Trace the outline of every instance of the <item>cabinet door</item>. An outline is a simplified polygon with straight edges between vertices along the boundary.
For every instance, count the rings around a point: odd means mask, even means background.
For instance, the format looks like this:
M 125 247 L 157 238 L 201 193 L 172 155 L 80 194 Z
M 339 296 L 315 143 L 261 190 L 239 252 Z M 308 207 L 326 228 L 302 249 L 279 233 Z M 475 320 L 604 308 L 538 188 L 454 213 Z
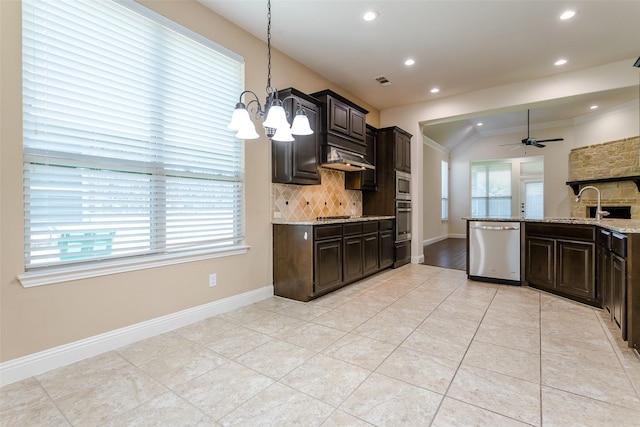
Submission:
M 556 282 L 557 289 L 565 293 L 592 300 L 596 300 L 595 283 L 594 277 L 595 269 L 594 255 L 595 257 L 595 244 L 584 242 L 557 240 L 558 258 L 558 266 Z
M 411 161 L 410 157 L 411 153 L 410 142 L 410 138 L 403 134 L 396 132 L 394 138 L 394 147 L 395 169 L 398 170 L 410 173 L 411 169 Z
M 612 296 L 611 300 L 612 310 L 612 319 L 622 332 L 622 339 L 627 340 L 626 321 L 626 260 L 613 253 L 611 255 L 611 286 Z
M 272 183 L 278 183 L 308 185 L 321 184 L 319 169 L 320 162 L 321 118 L 320 107 L 309 100 L 296 96 L 297 100 L 307 115 L 311 128 L 315 132 L 311 135 L 296 135 L 294 142 L 271 141 L 272 147 Z M 298 105 L 294 100 L 288 99 L 283 106 L 287 113 L 289 122 L 293 122 Z M 279 93 L 281 98 L 291 95 L 291 90 L 285 90 Z
M 350 136 L 350 107 L 339 101 L 329 96 L 329 130 Z
M 313 182 L 320 183 L 319 164 L 320 166 L 320 131 L 321 127 L 320 114 L 318 107 L 314 104 L 300 99 L 302 109 L 304 110 L 309 120 L 310 125 L 314 133 L 310 135 L 294 135 L 295 141 L 290 143 L 293 147 L 293 161 L 292 172 L 295 178 L 307 179 Z M 291 122 L 295 116 L 295 111 L 292 107 L 289 118 Z
M 555 241 L 552 239 L 533 237 L 528 237 L 526 241 L 526 280 L 530 283 L 545 288 L 555 288 Z
M 363 274 L 369 274 L 378 270 L 379 264 L 379 239 L 378 232 L 374 232 L 363 235 L 363 243 L 364 247 L 363 254 Z
M 363 274 L 363 240 L 362 235 L 344 237 L 344 247 L 343 280 L 346 282 L 361 278 Z
M 380 231 L 379 236 L 379 267 L 382 269 L 393 265 L 394 259 L 394 235 L 392 230 L 388 230 L 386 231 Z
M 350 136 L 361 141 L 365 141 L 366 127 L 365 115 L 361 111 L 351 108 L 350 107 L 349 114 L 350 119 L 349 128 L 349 136 Z
M 315 243 L 314 274 L 314 293 L 318 293 L 336 287 L 342 283 L 342 238 L 332 239 L 321 241 Z
M 366 153 L 365 158 L 371 163 L 375 166 L 377 161 L 376 156 L 376 137 L 374 129 L 367 128 L 366 133 L 365 142 L 366 140 Z M 377 183 L 376 180 L 376 169 L 371 170 L 369 169 L 362 172 L 363 184 L 363 189 L 376 190 Z
M 610 267 L 611 259 L 610 253 L 606 247 L 599 246 L 597 249 L 597 261 L 596 265 L 597 275 L 597 290 L 599 299 L 602 301 L 602 306 L 609 314 L 613 320 L 612 308 L 611 307 L 612 296 L 611 285 L 611 271 Z

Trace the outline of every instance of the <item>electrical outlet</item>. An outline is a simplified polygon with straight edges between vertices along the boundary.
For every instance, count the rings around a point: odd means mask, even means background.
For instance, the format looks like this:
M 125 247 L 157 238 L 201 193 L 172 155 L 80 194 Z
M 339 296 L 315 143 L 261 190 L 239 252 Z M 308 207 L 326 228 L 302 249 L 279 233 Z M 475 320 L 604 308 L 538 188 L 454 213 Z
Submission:
M 217 275 L 214 273 L 209 275 L 209 287 L 213 287 L 216 286 L 217 282 Z

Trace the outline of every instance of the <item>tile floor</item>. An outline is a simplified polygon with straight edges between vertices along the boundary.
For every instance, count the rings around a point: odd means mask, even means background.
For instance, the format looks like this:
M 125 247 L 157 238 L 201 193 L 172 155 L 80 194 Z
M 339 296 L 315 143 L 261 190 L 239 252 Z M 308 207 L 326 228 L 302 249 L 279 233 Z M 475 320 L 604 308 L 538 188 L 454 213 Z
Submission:
M 540 426 L 637 426 L 640 419 L 640 360 L 617 339 L 601 311 L 530 289 L 468 281 L 464 272 L 423 265 L 411 265 L 388 271 L 306 304 L 276 297 L 1 388 L 0 424 L 4 426 L 366 426 Z

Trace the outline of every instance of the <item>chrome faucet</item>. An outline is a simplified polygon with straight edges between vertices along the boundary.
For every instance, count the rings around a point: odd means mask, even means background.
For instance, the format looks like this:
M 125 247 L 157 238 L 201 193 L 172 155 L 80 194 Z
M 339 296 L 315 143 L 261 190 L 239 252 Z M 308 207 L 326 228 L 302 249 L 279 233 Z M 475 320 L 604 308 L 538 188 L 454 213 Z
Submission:
M 580 191 L 575 199 L 576 202 L 579 202 L 583 192 L 588 189 L 591 189 L 596 191 L 597 195 L 597 205 L 595 219 L 597 220 L 601 220 L 602 216 L 606 216 L 609 215 L 609 211 L 603 211 L 601 207 L 601 194 L 598 188 L 597 188 L 593 186 L 584 186 Z

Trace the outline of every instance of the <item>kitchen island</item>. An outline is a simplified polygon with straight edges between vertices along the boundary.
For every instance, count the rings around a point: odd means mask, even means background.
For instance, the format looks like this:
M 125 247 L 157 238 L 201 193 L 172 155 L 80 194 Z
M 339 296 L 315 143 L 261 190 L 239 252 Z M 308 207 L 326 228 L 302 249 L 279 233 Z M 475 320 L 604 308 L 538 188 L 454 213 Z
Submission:
M 392 266 L 394 262 L 394 216 L 363 216 L 359 217 L 328 217 L 312 220 L 291 221 L 273 220 L 273 258 L 274 295 L 306 302 Z
M 637 352 L 640 348 L 640 221 L 623 219 L 551 218 L 536 220 L 513 218 L 464 218 L 467 222 L 467 236 L 469 236 L 469 222 L 474 221 L 485 221 L 498 223 L 511 222 L 521 222 L 520 256 L 522 273 L 520 284 L 545 291 L 606 310 L 611 319 L 620 330 L 621 337 Z M 469 258 L 469 238 L 467 238 L 467 253 Z M 469 266 L 466 273 L 469 277 Z

